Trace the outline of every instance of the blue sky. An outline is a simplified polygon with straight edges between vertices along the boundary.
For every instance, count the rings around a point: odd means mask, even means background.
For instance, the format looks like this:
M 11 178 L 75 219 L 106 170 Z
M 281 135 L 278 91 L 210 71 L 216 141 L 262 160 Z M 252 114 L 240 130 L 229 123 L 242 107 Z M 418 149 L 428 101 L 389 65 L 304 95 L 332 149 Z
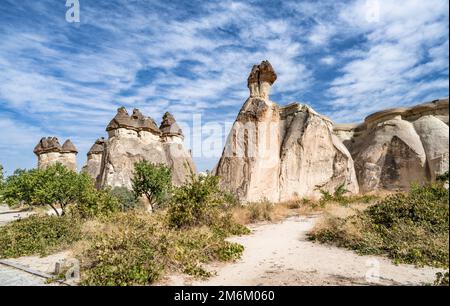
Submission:
M 268 58 L 279 76 L 272 90 L 271 99 L 281 105 L 296 101 L 307 103 L 336 122 L 358 122 L 374 111 L 391 107 L 410 105 L 447 96 L 449 91 L 448 76 L 449 63 L 448 0 L 417 1 L 413 0 L 299 1 L 192 1 L 80 0 L 80 23 L 68 23 L 65 18 L 67 9 L 65 0 L 0 0 L 0 160 L 9 175 L 15 168 L 32 168 L 37 161 L 31 150 L 42 136 L 58 136 L 61 142 L 70 137 L 79 149 L 78 168 L 85 162 L 85 154 L 97 137 L 105 135 L 105 127 L 122 104 L 129 110 L 136 106 L 159 123 L 164 111 L 171 111 L 190 135 L 196 133 L 192 127 L 193 116 L 201 116 L 202 124 L 212 123 L 221 125 L 224 139 L 247 95 L 246 80 L 252 65 Z M 212 168 L 220 156 L 208 155 L 194 157 L 199 169 Z M 209 138 L 206 129 L 200 137 Z M 188 147 L 196 146 L 189 140 Z

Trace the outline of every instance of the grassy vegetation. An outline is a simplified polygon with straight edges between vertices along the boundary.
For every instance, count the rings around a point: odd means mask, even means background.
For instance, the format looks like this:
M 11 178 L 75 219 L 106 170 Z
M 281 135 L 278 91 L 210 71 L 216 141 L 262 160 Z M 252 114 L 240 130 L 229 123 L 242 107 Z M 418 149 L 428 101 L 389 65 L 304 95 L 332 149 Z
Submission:
M 232 196 L 220 190 L 217 177 L 212 176 L 200 177 L 193 175 L 187 183 L 179 187 L 154 184 L 155 178 L 162 176 L 170 179 L 170 173 L 158 166 L 139 163 L 141 174 L 134 184 L 135 190 L 117 189 L 94 190 L 92 181 L 85 176 L 72 173 L 58 166 L 45 172 L 19 171 L 4 181 L 1 193 L 9 203 L 42 206 L 48 203 L 55 204 L 65 212 L 63 216 L 35 216 L 13 222 L 0 228 L 0 258 L 33 255 L 45 255 L 70 248 L 81 263 L 81 285 L 145 285 L 153 283 L 169 272 L 180 272 L 199 277 L 210 276 L 204 265 L 212 261 L 232 261 L 240 257 L 244 249 L 241 245 L 226 241 L 227 236 L 249 234 L 245 224 L 261 221 L 278 221 L 292 215 L 313 213 L 317 211 L 346 211 L 338 216 L 328 218 L 324 225 L 311 233 L 311 239 L 353 249 L 362 254 L 386 254 L 398 262 L 433 265 L 439 267 L 448 266 L 448 191 L 440 184 L 413 188 L 409 194 L 392 195 L 371 205 L 378 197 L 371 195 L 347 195 L 345 189 L 341 186 L 332 193 L 322 192 L 322 198 L 318 201 L 299 199 L 275 205 L 268 201 L 240 205 Z M 154 211 L 150 214 L 146 213 L 137 200 L 137 195 L 147 195 L 152 199 Z M 448 275 L 443 274 L 436 279 L 436 284 L 448 284 Z M 49 191 L 53 188 L 60 192 Z
M 70 249 L 81 262 L 81 285 L 147 285 L 154 282 L 167 272 L 175 271 L 197 276 L 210 276 L 203 264 L 213 261 L 231 261 L 240 257 L 243 251 L 243 246 L 224 240 L 230 236 L 250 233 L 248 229 L 232 219 L 231 208 L 237 203 L 230 195 L 221 191 L 218 186 L 218 179 L 212 176 L 200 177 L 192 175 L 191 180 L 181 187 L 170 187 L 171 196 L 158 197 L 158 208 L 151 215 L 139 209 L 135 198 L 129 191 L 108 189 L 83 193 L 71 201 L 64 202 L 64 216 L 36 216 L 16 221 L 0 228 L 0 257 L 5 258 L 33 255 L 44 255 L 63 250 Z M 36 203 L 36 190 L 43 190 L 40 182 L 34 179 L 41 175 L 34 170 L 17 173 L 10 181 L 8 199 L 13 200 L 13 194 L 20 195 L 23 202 L 27 199 Z M 78 178 L 70 173 L 74 181 Z M 155 194 L 159 191 L 152 187 Z
M 163 212 L 158 212 L 150 215 L 134 213 L 118 214 L 100 223 L 92 233 L 87 235 L 87 247 L 82 248 L 78 255 L 81 260 L 83 273 L 82 285 L 143 285 L 152 283 L 160 278 L 165 272 L 176 271 L 196 276 L 209 276 L 208 272 L 203 268 L 203 264 L 216 260 L 227 261 L 238 259 L 243 251 L 243 246 L 228 242 L 224 238 L 232 233 L 236 235 L 236 230 L 224 228 L 224 232 L 219 233 L 207 225 L 178 229 L 174 229 L 167 221 L 167 215 Z M 225 231 L 227 235 L 223 235 Z
M 33 255 L 37 254 L 43 256 L 59 251 L 71 245 L 72 243 L 81 239 L 81 221 L 67 216 L 63 217 L 47 216 L 31 216 L 31 217 L 16 221 L 0 228 L 0 258 L 14 258 L 22 256 Z
M 448 233 L 449 229 L 449 213 L 448 190 L 439 183 L 425 186 L 414 186 L 408 194 L 399 193 L 391 195 L 362 211 L 358 212 L 354 215 L 345 217 L 331 217 L 309 235 L 312 240 L 329 243 L 354 250 L 361 254 L 384 254 L 391 258 L 397 263 L 407 263 L 419 265 L 428 265 L 438 267 L 448 267 L 449 255 L 448 251 L 449 247 Z

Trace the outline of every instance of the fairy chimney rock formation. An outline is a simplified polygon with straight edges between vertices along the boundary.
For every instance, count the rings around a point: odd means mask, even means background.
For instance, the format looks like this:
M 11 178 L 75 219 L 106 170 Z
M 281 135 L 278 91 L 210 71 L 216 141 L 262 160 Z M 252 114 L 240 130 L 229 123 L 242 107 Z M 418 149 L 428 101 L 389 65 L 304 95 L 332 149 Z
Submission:
M 334 133 L 342 140 L 351 153 L 355 162 L 355 167 L 361 191 L 366 192 L 380 189 L 395 190 L 408 190 L 413 183 L 422 183 L 435 180 L 437 176 L 449 170 L 449 119 L 448 98 L 445 98 L 407 108 L 398 108 L 381 111 L 370 115 L 361 124 L 349 125 L 334 125 Z
M 355 194 L 359 190 L 353 165 L 353 161 L 347 149 L 338 138 L 332 132 L 332 124 L 329 119 L 316 113 L 310 106 L 295 103 L 282 107 L 269 100 L 270 89 L 276 80 L 277 76 L 269 62 L 264 61 L 259 65 L 253 66 L 248 81 L 250 96 L 244 104 L 240 111 L 228 137 L 222 156 L 214 172 L 220 177 L 222 186 L 237 195 L 239 199 L 248 202 L 257 201 L 267 199 L 274 202 L 284 201 L 302 197 L 319 198 L 321 190 L 332 191 L 342 185 Z
M 144 116 L 138 109 L 134 109 L 130 116 L 125 108 L 121 107 L 106 128 L 108 135 L 108 140 L 101 139 L 97 141 L 88 153 L 88 161 L 84 169 L 97 181 L 98 187 L 108 186 L 115 187 L 125 187 L 131 189 L 135 163 L 144 160 L 157 164 L 166 164 L 172 169 L 172 184 L 179 185 L 185 181 L 190 171 L 196 172 L 192 158 L 184 146 L 182 132 L 171 113 L 165 113 L 160 130 L 152 118 Z
M 250 97 L 259 97 L 263 99 L 268 99 L 271 86 L 273 85 L 277 78 L 277 76 L 271 64 L 267 61 L 263 61 L 260 65 L 254 65 L 252 69 L 248 78 L 248 87 L 250 91 Z
M 101 171 L 103 153 L 105 150 L 105 141 L 104 137 L 100 137 L 102 138 L 97 139 L 93 146 L 90 149 L 87 154 L 87 160 L 86 164 L 83 168 L 82 171 L 89 174 L 95 181 L 98 185 L 99 176 Z
M 38 169 L 44 169 L 48 167 L 57 163 L 60 163 L 65 166 L 69 169 L 75 171 L 77 170 L 77 166 L 76 157 L 78 152 L 76 148 L 73 143 L 69 139 L 64 142 L 63 146 L 60 145 L 58 138 L 54 137 L 43 137 L 36 146 L 33 152 L 37 155 L 38 159 Z

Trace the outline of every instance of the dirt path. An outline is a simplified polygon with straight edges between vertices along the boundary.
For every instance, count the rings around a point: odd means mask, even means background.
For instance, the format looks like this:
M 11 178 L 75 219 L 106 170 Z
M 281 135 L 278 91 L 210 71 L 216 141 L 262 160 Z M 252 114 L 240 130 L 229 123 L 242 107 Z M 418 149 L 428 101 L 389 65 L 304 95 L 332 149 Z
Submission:
M 368 256 L 359 256 L 351 251 L 310 242 L 306 238 L 306 234 L 315 224 L 317 217 L 292 217 L 281 223 L 257 225 L 251 227 L 253 233 L 247 236 L 235 237 L 229 240 L 245 245 L 245 252 L 239 261 L 229 264 L 217 264 L 207 267 L 213 271 L 217 271 L 217 275 L 205 280 L 196 280 L 180 275 L 173 275 L 164 280 L 163 284 L 180 285 L 340 285 L 363 284 L 398 285 L 414 285 L 434 282 L 435 274 L 439 270 L 431 268 L 416 268 L 410 265 L 395 265 L 388 259 L 382 257 Z

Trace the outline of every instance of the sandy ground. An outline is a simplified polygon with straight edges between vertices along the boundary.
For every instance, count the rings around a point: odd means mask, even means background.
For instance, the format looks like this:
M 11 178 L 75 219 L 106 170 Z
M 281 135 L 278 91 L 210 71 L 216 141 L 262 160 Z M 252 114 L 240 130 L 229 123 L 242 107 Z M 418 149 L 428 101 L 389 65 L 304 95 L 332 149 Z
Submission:
M 31 211 L 15 210 L 9 208 L 8 206 L 4 205 L 0 205 L 0 226 L 2 226 L 10 222 L 23 218 L 25 218 L 31 215 L 32 213 Z
M 159 285 L 282 285 L 418 285 L 433 282 L 438 269 L 428 268 L 416 268 L 410 265 L 395 265 L 387 258 L 371 256 L 360 256 L 352 251 L 311 242 L 307 240 L 306 233 L 311 230 L 318 218 L 319 217 L 292 217 L 280 223 L 274 224 L 262 224 L 251 226 L 252 234 L 245 236 L 229 239 L 245 246 L 245 250 L 241 259 L 235 263 L 225 264 L 216 264 L 208 266 L 208 270 L 216 271 L 216 275 L 206 280 L 198 280 L 182 275 L 171 275 L 164 279 Z

